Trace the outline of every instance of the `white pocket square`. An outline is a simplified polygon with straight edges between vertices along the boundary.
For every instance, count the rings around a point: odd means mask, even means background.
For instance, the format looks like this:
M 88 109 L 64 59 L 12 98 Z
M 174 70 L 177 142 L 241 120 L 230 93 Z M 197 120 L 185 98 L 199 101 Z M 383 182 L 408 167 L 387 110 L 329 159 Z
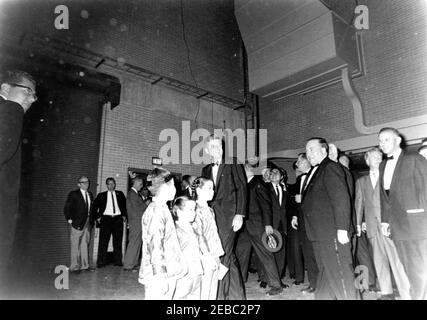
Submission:
M 422 209 L 409 209 L 405 211 L 408 213 L 422 213 L 426 210 Z

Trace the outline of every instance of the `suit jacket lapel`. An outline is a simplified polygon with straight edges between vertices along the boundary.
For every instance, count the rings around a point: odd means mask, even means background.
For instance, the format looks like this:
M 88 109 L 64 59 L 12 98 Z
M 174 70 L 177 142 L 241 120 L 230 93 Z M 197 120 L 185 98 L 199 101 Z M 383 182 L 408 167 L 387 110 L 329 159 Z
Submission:
M 319 172 L 322 168 L 322 166 L 325 162 L 329 160 L 328 158 L 325 158 L 318 166 L 316 170 L 311 178 L 309 182 L 307 182 L 309 177 L 309 175 L 307 175 L 305 183 L 305 187 L 302 193 L 302 199 L 304 198 L 309 187 L 310 185 L 314 184 Z M 311 170 L 312 170 L 315 168 L 313 167 Z
M 220 179 L 222 172 L 224 168 L 224 164 L 222 162 L 219 166 L 217 173 L 216 181 L 215 185 L 217 188 L 220 182 Z
M 405 156 L 404 151 L 402 150 L 397 161 L 394 172 L 393 173 L 392 180 L 390 186 L 390 192 L 392 192 L 391 190 L 395 189 L 396 179 L 397 179 L 396 177 L 400 171 L 400 169 L 402 165 L 403 161 L 403 157 Z

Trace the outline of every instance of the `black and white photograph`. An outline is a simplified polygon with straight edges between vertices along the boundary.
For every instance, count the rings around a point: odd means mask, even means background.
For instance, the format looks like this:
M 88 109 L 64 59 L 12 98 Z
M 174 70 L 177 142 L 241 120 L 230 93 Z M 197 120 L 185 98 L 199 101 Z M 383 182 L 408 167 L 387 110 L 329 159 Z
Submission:
M 162 300 L 160 307 L 144 305 L 160 316 L 225 317 L 238 314 L 259 319 L 281 305 L 276 301 L 320 300 L 427 300 L 427 0 L 0 0 L 0 300 Z

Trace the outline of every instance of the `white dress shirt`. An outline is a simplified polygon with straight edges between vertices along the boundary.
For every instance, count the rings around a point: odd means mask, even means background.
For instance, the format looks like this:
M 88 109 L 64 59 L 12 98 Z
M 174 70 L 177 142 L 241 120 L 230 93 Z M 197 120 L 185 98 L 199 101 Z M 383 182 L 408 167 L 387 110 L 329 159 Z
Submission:
M 219 166 L 221 164 L 221 160 L 220 162 L 219 160 L 218 165 L 212 165 L 212 173 L 214 185 L 216 185 L 217 177 Z
M 282 202 L 282 196 L 283 192 L 282 188 L 280 184 L 274 184 L 272 181 L 273 188 L 275 192 L 276 196 L 278 196 L 279 200 L 279 203 L 281 206 Z
M 91 206 L 91 204 L 90 197 L 88 192 L 82 189 L 80 189 L 80 191 L 82 194 L 84 201 L 87 202 L 88 208 L 88 214 L 89 214 Z M 86 196 L 87 194 L 87 198 Z
M 105 210 L 103 214 L 103 215 L 114 216 L 119 215 L 121 214 L 120 209 L 119 209 L 117 200 L 116 193 L 115 191 L 107 191 L 107 202 Z M 113 204 L 112 200 L 114 199 L 114 209 L 116 210 L 113 210 Z
M 379 172 L 378 170 L 374 171 L 371 170 L 369 173 L 370 177 L 370 180 L 373 188 L 374 190 L 377 183 L 379 176 Z
M 391 159 L 387 160 L 384 171 L 383 181 L 385 190 L 389 190 L 390 188 L 394 172 L 398 159 L 402 151 L 400 148 L 398 150 L 394 152 L 391 156 L 393 156 L 393 159 Z

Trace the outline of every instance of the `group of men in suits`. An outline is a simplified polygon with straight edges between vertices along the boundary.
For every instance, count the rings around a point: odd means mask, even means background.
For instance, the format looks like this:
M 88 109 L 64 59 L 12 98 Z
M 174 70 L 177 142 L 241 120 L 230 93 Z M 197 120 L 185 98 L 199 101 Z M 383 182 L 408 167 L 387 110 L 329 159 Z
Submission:
M 23 116 L 37 99 L 36 92 L 36 82 L 30 74 L 19 70 L 11 70 L 4 73 L 1 78 L 0 97 L 0 182 L 2 186 L 0 193 L 0 285 L 4 280 L 8 279 L 13 243 L 15 236 L 16 221 L 19 211 L 19 203 L 18 198 L 20 185 L 21 167 L 21 138 L 23 123 Z
M 140 194 L 143 184 L 142 178 L 134 177 L 131 182 L 131 188 L 126 199 L 122 191 L 116 190 L 116 183 L 114 178 L 110 177 L 106 179 L 107 190 L 98 194 L 95 200 L 89 189 L 90 182 L 86 176 L 81 176 L 78 181 L 79 189 L 71 191 L 68 195 L 64 209 L 64 214 L 70 226 L 71 258 L 70 271 L 78 273 L 84 270 L 94 270 L 89 260 L 89 246 L 92 226 L 96 225 L 100 228 L 97 261 L 97 267 L 101 268 L 107 265 L 107 256 L 108 246 L 111 236 L 113 245 L 113 265 L 122 267 L 124 262 L 124 270 L 136 270 L 139 265 L 141 246 L 141 217 L 147 206 L 147 202 L 143 200 Z M 122 255 L 123 227 L 129 216 L 129 241 L 124 259 Z
M 318 272 L 314 289 L 316 299 L 358 299 L 360 285 L 355 280 L 354 273 L 356 265 L 362 265 L 369 269 L 369 249 L 365 248 L 361 237 L 365 232 L 372 249 L 374 272 L 366 271 L 363 277 L 375 282 L 375 272 L 379 284 L 382 299 L 394 299 L 392 275 L 393 276 L 401 299 L 427 299 L 427 161 L 420 154 L 403 151 L 400 146 L 402 138 L 395 128 L 384 128 L 379 133 L 379 148 L 373 148 L 364 155 L 369 169 L 369 175 L 360 177 L 356 183 L 355 194 L 352 188 L 352 178 L 347 169 L 335 160 L 328 144 L 324 138 L 311 138 L 306 143 L 306 156 L 311 166 L 302 166 L 305 156 L 300 153 L 297 163 L 302 172 L 308 172 L 296 181 L 300 188 L 300 192 L 296 197 L 296 202 L 300 203 L 298 214 L 292 218 L 292 227 L 299 229 L 305 228 L 305 234 L 309 248 L 302 247 L 306 253 L 313 249 Z M 351 243 L 355 232 L 359 241 Z M 315 271 L 308 269 L 309 277 Z M 304 255 L 306 263 L 311 260 Z M 357 250 L 352 250 L 356 243 Z M 383 154 L 387 157 L 383 161 Z

